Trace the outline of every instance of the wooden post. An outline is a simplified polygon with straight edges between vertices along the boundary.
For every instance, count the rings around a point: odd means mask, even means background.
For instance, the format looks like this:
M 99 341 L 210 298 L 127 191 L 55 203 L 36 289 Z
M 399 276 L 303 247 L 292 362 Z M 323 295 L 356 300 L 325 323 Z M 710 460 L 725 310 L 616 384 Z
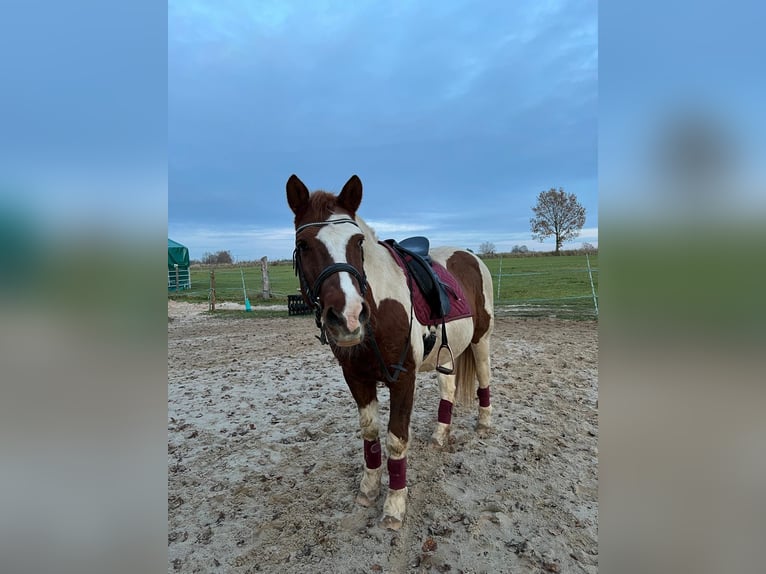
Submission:
M 210 304 L 209 309 L 211 312 L 215 312 L 215 301 L 216 297 L 215 286 L 215 274 L 214 270 L 210 270 Z
M 599 312 L 598 309 L 598 304 L 592 276 L 592 273 L 589 261 L 589 257 L 586 252 L 586 258 L 587 268 L 589 276 L 592 293 L 596 317 L 598 317 Z
M 266 256 L 261 258 L 262 276 L 262 283 L 263 285 L 262 296 L 265 300 L 270 298 L 270 285 L 268 271 L 268 260 Z
M 179 276 L 179 267 L 177 263 L 174 264 L 175 272 L 175 290 L 177 293 L 180 289 Z
M 498 277 L 497 288 L 497 292 L 496 299 L 500 301 L 500 292 L 502 273 L 502 264 L 503 258 L 501 253 L 499 264 Z

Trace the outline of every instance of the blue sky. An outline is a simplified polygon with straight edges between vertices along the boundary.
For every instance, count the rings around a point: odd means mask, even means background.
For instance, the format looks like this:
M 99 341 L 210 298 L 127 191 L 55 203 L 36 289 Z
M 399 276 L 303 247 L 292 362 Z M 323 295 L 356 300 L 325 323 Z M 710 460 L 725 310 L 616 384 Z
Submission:
M 583 241 L 598 244 L 597 150 L 598 30 L 596 2 L 504 2 L 320 1 L 316 2 L 231 0 L 168 2 L 168 235 L 190 247 L 192 257 L 227 248 L 239 260 L 289 257 L 292 251 L 292 215 L 285 201 L 285 181 L 294 172 L 311 188 L 338 191 L 354 172 L 363 180 L 365 194 L 359 213 L 384 238 L 424 234 L 435 244 L 450 244 L 476 249 L 484 241 L 492 241 L 501 252 L 520 244 L 536 250 L 553 250 L 552 240 L 541 243 L 532 239 L 528 221 L 538 193 L 556 186 L 576 194 L 588 213 L 583 234 L 565 247 L 579 247 Z

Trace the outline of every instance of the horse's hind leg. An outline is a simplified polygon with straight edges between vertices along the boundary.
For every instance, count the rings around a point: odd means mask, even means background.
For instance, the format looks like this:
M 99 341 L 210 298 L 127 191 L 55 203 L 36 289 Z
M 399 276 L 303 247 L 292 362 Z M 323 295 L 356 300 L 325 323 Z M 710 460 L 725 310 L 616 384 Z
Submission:
M 490 346 L 489 337 L 485 336 L 480 339 L 478 343 L 472 345 L 472 349 L 474 356 L 476 367 L 476 373 L 479 385 L 477 392 L 479 400 L 479 409 L 478 418 L 476 429 L 479 433 L 485 433 L 489 431 L 491 427 L 491 417 L 492 407 L 490 401 Z
M 447 375 L 439 373 L 437 376 L 440 390 L 440 400 L 438 412 L 438 419 L 433 433 L 431 437 L 431 444 L 438 447 L 444 447 L 448 442 L 452 413 L 453 405 L 455 401 L 456 387 L 456 375 Z

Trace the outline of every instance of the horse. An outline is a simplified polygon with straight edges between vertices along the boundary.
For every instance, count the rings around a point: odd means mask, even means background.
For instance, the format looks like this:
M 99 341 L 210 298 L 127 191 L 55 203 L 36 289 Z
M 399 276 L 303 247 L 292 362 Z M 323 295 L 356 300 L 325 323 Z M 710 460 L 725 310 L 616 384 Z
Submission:
M 388 487 L 380 525 L 393 531 L 401 528 L 405 516 L 408 490 L 406 472 L 416 374 L 423 371 L 437 370 L 440 398 L 431 444 L 438 448 L 448 444 L 453 403 L 471 404 L 475 387 L 479 402 L 476 431 L 484 435 L 491 429 L 490 376 L 490 338 L 494 324 L 492 279 L 486 264 L 470 251 L 446 247 L 432 248 L 428 254 L 435 267 L 440 265 L 457 281 L 452 290 L 462 294 L 461 302 L 471 308 L 466 316 L 441 323 L 441 334 L 435 327 L 439 322 L 415 317 L 413 292 L 417 287 L 400 264 L 396 255 L 357 214 L 362 198 L 362 181 L 354 174 L 337 195 L 321 190 L 311 192 L 295 174 L 286 183 L 287 201 L 294 215 L 295 243 L 293 262 L 304 300 L 314 311 L 321 342 L 329 345 L 339 364 L 348 387 L 357 405 L 363 445 L 364 464 L 356 502 L 366 508 L 375 504 L 380 492 L 383 468 L 377 390 L 385 385 L 390 392 L 390 413 L 386 440 Z

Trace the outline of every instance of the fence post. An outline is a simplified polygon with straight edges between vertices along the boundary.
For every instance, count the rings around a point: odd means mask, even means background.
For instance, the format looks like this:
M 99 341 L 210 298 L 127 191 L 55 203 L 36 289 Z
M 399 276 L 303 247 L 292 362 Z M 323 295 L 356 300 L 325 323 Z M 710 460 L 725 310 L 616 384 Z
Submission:
M 175 274 L 175 290 L 177 293 L 180 289 L 179 274 L 179 267 L 177 263 L 174 264 Z
M 211 312 L 215 312 L 215 301 L 216 297 L 215 278 L 215 271 L 211 269 L 210 274 L 210 304 L 209 309 Z
M 496 299 L 500 301 L 500 286 L 502 275 L 502 262 L 503 258 L 501 254 L 500 258 L 498 275 L 497 292 Z
M 262 296 L 265 300 L 270 298 L 270 285 L 268 271 L 268 260 L 266 256 L 261 258 L 262 276 L 262 282 L 263 286 L 262 291 Z
M 586 260 L 592 292 L 593 299 L 596 317 L 598 317 L 599 312 L 598 311 L 598 306 L 597 299 L 593 282 L 591 269 L 589 261 L 589 257 L 586 252 Z

